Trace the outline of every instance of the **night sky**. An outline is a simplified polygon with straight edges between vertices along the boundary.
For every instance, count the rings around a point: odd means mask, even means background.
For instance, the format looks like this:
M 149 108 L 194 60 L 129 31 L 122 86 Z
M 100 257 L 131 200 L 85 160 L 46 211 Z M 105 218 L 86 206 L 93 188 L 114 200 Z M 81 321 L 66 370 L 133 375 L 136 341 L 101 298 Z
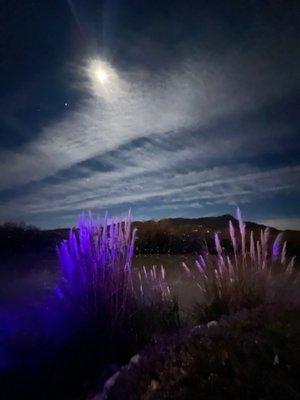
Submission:
M 195 217 L 234 213 L 238 204 L 247 219 L 266 223 L 278 227 L 300 229 L 300 146 L 299 133 L 300 111 L 300 66 L 299 1 L 250 1 L 182 1 L 108 0 L 104 1 L 72 0 L 2 0 L 0 15 L 0 221 L 24 221 L 44 228 L 67 227 L 75 223 L 77 215 L 84 210 L 95 210 L 101 215 L 106 210 L 119 216 L 131 208 L 135 219 L 144 219 L 180 216 Z

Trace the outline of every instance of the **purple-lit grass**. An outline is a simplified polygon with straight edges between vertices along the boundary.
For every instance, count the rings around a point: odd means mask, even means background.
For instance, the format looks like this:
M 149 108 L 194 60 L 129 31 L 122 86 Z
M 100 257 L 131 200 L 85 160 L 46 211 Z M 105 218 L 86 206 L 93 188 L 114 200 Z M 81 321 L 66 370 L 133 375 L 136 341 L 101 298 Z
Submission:
M 67 241 L 61 243 L 58 248 L 59 263 L 61 268 L 62 277 L 56 293 L 67 305 L 74 306 L 88 315 L 106 321 L 110 326 L 115 326 L 130 318 L 137 309 L 158 303 L 170 301 L 170 291 L 165 279 L 164 269 L 153 267 L 149 272 L 144 268 L 137 270 L 132 268 L 136 230 L 132 229 L 130 212 L 122 221 L 116 218 L 108 219 L 107 214 L 102 222 L 89 214 L 80 216 L 78 223 L 78 230 L 71 230 Z
M 239 208 L 237 214 L 239 228 L 236 232 L 231 221 L 229 225 L 229 231 L 233 252 L 230 256 L 224 253 L 218 233 L 214 236 L 215 246 L 215 255 L 207 254 L 200 255 L 196 261 L 194 268 L 189 268 L 186 264 L 182 264 L 186 273 L 196 284 L 201 293 L 202 301 L 195 308 L 199 318 L 214 318 L 218 316 L 245 308 L 250 308 L 269 301 L 277 301 L 279 292 L 286 294 L 292 277 L 294 258 L 288 261 L 286 257 L 286 242 L 282 243 L 282 234 L 278 235 L 273 243 L 270 243 L 270 233 L 268 228 L 260 232 L 260 238 L 255 241 L 253 232 L 247 233 Z

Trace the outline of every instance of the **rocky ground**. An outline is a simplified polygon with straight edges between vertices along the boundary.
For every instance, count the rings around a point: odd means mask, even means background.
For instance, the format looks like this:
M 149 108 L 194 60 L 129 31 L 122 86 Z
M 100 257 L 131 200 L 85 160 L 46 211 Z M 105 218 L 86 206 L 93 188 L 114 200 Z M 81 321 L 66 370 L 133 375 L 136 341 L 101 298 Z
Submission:
M 276 306 L 260 307 L 251 311 L 246 311 L 202 325 L 182 330 L 176 334 L 159 338 L 154 344 L 132 359 L 128 365 L 115 372 L 93 400 L 155 400 L 172 399 L 176 400 L 249 399 L 282 399 L 295 400 L 300 398 L 300 387 L 298 373 L 300 369 L 300 307 L 285 305 L 281 307 Z

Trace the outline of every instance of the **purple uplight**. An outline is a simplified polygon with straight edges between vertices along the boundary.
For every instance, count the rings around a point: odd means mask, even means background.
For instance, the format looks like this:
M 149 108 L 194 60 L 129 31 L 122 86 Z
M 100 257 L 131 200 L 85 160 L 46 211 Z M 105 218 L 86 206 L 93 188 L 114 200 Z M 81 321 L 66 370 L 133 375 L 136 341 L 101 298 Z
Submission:
M 129 212 L 124 220 L 110 219 L 105 215 L 103 222 L 93 218 L 91 214 L 79 216 L 78 225 L 78 230 L 71 230 L 67 241 L 62 242 L 57 248 L 62 275 L 61 280 L 56 290 L 57 295 L 68 303 L 77 304 L 87 313 L 104 313 L 110 316 L 112 322 L 122 316 L 126 309 L 126 304 L 132 296 L 132 261 L 134 253 L 135 229 L 131 230 L 131 217 Z

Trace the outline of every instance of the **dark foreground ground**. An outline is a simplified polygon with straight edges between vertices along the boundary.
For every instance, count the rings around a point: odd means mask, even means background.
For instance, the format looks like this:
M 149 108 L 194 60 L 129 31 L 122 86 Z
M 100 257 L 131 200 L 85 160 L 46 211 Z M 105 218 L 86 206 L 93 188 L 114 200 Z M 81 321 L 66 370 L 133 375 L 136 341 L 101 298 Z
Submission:
M 121 369 L 114 384 L 107 394 L 108 400 L 131 399 L 155 400 L 172 399 L 177 400 L 262 399 L 295 400 L 300 398 L 300 383 L 299 379 L 300 363 L 300 309 L 286 305 L 282 307 L 267 306 L 248 311 L 243 311 L 228 317 L 223 317 L 220 321 L 185 329 L 174 335 L 163 337 L 137 357 L 126 367 Z
M 74 322 L 62 319 L 55 324 L 55 316 L 48 314 L 49 320 L 40 322 L 41 314 L 36 310 L 27 321 L 27 328 L 17 334 L 14 325 L 10 335 L 1 341 L 1 351 L 0 398 L 4 400 L 24 399 L 39 400 L 104 400 L 163 400 L 172 399 L 177 400 L 262 399 L 295 400 L 300 398 L 299 372 L 300 368 L 300 309 L 297 305 L 283 304 L 262 306 L 252 310 L 245 310 L 230 316 L 224 316 L 219 320 L 192 327 L 181 328 L 167 334 L 156 335 L 148 346 L 133 346 L 121 338 L 120 342 L 110 341 L 104 332 L 97 330 L 93 332 L 89 329 L 72 334 Z M 9 348 L 12 356 L 14 350 L 15 359 L 7 358 L 4 350 Z M 37 332 L 42 325 L 46 327 L 49 336 Z M 59 328 L 60 332 L 55 332 L 55 326 Z M 113 374 L 115 378 L 107 382 Z M 110 348 L 111 343 L 117 347 Z
M 88 324 L 79 328 L 73 315 L 64 315 L 63 310 L 48 306 L 58 275 L 45 270 L 18 277 L 15 273 L 15 284 L 7 283 L 5 300 L 0 306 L 0 399 L 72 400 L 105 399 L 99 396 L 110 376 L 119 371 L 118 377 L 110 390 L 106 390 L 107 400 L 134 400 L 175 399 L 179 400 L 214 399 L 282 399 L 293 400 L 300 399 L 299 375 L 300 367 L 300 309 L 297 303 L 263 306 L 251 311 L 246 310 L 231 316 L 223 316 L 219 321 L 194 327 L 169 330 L 168 334 L 157 335 L 150 342 L 127 342 L 128 332 L 121 334 L 118 342 L 96 327 L 93 332 Z M 165 256 L 162 261 L 169 263 L 167 269 L 171 272 L 170 277 L 179 284 L 179 266 L 182 256 L 171 257 Z M 185 303 L 182 309 L 187 311 L 191 294 L 187 288 L 181 287 L 181 298 Z M 159 256 L 137 258 L 136 263 L 150 265 L 159 261 Z M 128 364 L 129 360 L 137 354 L 134 361 Z M 147 323 L 143 330 L 148 330 Z M 19 285 L 19 290 L 13 289 Z

